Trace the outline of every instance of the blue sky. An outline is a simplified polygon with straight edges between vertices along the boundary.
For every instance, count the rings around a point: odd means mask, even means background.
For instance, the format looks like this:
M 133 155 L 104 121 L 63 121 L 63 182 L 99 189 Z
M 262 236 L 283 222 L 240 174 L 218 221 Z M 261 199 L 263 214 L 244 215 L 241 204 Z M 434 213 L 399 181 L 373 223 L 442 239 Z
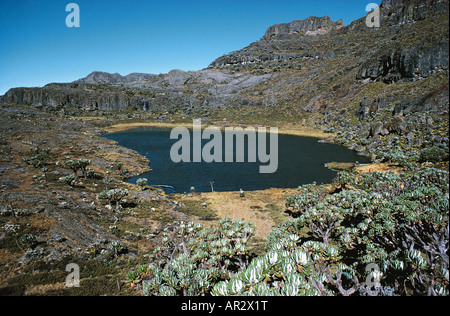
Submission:
M 41 86 L 53 82 L 70 82 L 86 76 L 93 71 L 103 71 L 125 75 L 133 72 L 154 73 L 166 73 L 173 69 L 198 70 L 205 68 L 216 58 L 235 50 L 240 49 L 261 38 L 270 25 L 308 18 L 310 16 L 330 16 L 334 22 L 342 18 L 346 25 L 366 14 L 365 9 L 368 3 L 382 3 L 376 0 L 350 0 L 346 1 L 324 0 L 121 0 L 0 0 L 0 96 L 13 87 Z M 73 2 L 80 6 L 80 28 L 68 28 L 64 22 L 69 12 L 65 11 L 66 5 Z

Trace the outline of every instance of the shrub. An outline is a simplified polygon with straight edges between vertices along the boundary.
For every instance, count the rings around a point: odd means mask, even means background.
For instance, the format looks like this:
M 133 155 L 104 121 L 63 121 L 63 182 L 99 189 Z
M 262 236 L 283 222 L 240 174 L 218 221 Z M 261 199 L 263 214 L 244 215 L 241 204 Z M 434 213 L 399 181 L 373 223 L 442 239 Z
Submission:
M 136 183 L 139 186 L 143 188 L 146 184 L 147 186 L 148 181 L 149 180 L 145 178 L 141 178 L 137 180 Z
M 448 295 L 449 274 L 448 269 L 448 213 L 449 203 L 448 172 L 435 169 L 422 169 L 409 174 L 377 173 L 360 176 L 351 183 L 357 189 L 340 191 L 321 200 L 304 199 L 309 203 L 309 207 L 297 206 L 304 210 L 299 218 L 289 220 L 274 228 L 268 238 L 266 246 L 267 252 L 264 256 L 254 259 L 248 267 L 231 278 L 215 285 L 212 291 L 213 295 L 408 295 Z M 310 228 L 312 236 L 305 238 L 303 230 L 305 226 Z
M 116 241 L 111 241 L 108 246 L 113 252 L 114 250 L 115 257 L 117 258 L 120 252 L 124 249 L 124 245 L 119 241 L 118 241 L 114 240 Z
M 128 192 L 126 190 L 120 189 L 114 189 L 110 190 L 105 190 L 98 194 L 97 199 L 102 200 L 106 200 L 108 201 L 110 206 L 112 206 L 112 203 L 116 203 L 116 209 L 119 210 L 120 208 L 120 201 L 126 196 L 128 196 Z
M 126 276 L 127 281 L 133 284 L 137 284 L 137 283 L 141 282 L 141 278 L 139 274 L 135 271 L 129 271 Z
M 254 259 L 248 268 L 234 276 L 229 280 L 221 282 L 215 285 L 212 291 L 214 296 L 242 295 L 273 296 L 294 296 L 301 295 L 314 296 L 324 294 L 333 294 L 331 290 L 324 288 L 323 283 L 327 280 L 341 284 L 341 277 L 340 272 L 334 273 L 323 268 L 337 262 L 339 255 L 339 251 L 335 248 L 319 242 L 307 242 L 304 247 L 295 249 L 285 248 L 281 245 L 276 249 L 272 249 L 267 252 L 265 256 Z M 354 289 L 345 294 L 351 294 L 355 291 Z M 345 270 L 344 266 L 340 266 L 341 270 Z
M 286 206 L 291 207 L 297 212 L 303 213 L 305 210 L 313 205 L 316 205 L 317 202 L 325 196 L 326 192 L 319 187 L 315 185 L 305 185 L 298 188 L 299 193 L 288 197 L 286 200 Z
M 182 223 L 168 227 L 163 233 L 162 240 L 164 244 L 153 251 L 151 265 L 152 277 L 143 284 L 144 295 L 255 295 L 259 296 L 286 295 L 449 295 L 448 251 L 449 237 L 449 196 L 448 171 L 431 168 L 423 168 L 401 174 L 375 172 L 356 176 L 350 173 L 341 173 L 337 181 L 342 186 L 340 191 L 327 196 L 317 186 L 304 186 L 299 189 L 299 194 L 289 197 L 285 203 L 298 210 L 299 218 L 292 218 L 275 227 L 267 238 L 265 255 L 251 259 L 248 254 L 247 242 L 254 233 L 254 226 L 240 221 L 220 220 L 216 227 L 206 228 L 197 223 Z M 310 234 L 305 234 L 305 228 L 309 228 Z
M 208 294 L 213 286 L 220 280 L 228 279 L 232 273 L 245 268 L 249 264 L 248 241 L 254 234 L 254 225 L 250 223 L 246 224 L 241 220 L 231 221 L 230 217 L 219 221 L 217 226 L 210 228 L 205 228 L 197 223 L 187 223 L 183 222 L 166 228 L 163 234 L 164 245 L 156 248 L 152 255 L 154 261 L 152 265 L 153 275 L 151 279 L 145 282 L 143 287 L 145 295 L 184 295 L 195 296 Z
M 366 287 L 364 271 L 368 265 L 375 264 L 380 267 L 379 275 L 386 288 L 393 289 L 384 293 L 435 295 L 448 294 L 448 213 L 449 203 L 448 172 L 440 170 L 427 168 L 406 174 L 380 173 L 364 174 L 354 178 L 352 184 L 357 190 L 344 190 L 329 197 L 306 210 L 300 218 L 290 221 L 281 228 L 273 231 L 274 237 L 268 236 L 268 249 L 283 249 L 287 246 L 294 247 L 292 234 L 301 235 L 300 228 L 305 225 L 309 226 L 317 240 L 327 247 L 327 237 L 331 236 L 337 245 L 343 260 L 336 264 L 352 262 L 352 278 L 357 277 L 352 284 L 362 290 Z M 325 282 L 329 286 L 315 284 L 316 289 L 323 287 L 329 290 L 336 290 L 336 282 Z M 303 250 L 307 241 L 295 246 Z
M 73 159 L 65 162 L 65 166 L 69 167 L 73 172 L 76 180 L 78 177 L 78 170 L 81 170 L 82 176 L 84 176 L 86 179 L 86 168 L 91 164 L 91 160 L 85 159 Z
M 35 246 L 37 241 L 35 235 L 31 234 L 24 234 L 20 236 L 19 240 L 21 244 L 26 245 L 30 247 L 31 247 Z
M 103 176 L 99 173 L 92 169 L 88 169 L 90 168 L 86 169 L 85 176 L 86 178 L 95 179 L 103 179 Z
M 382 159 L 393 165 L 406 166 L 410 164 L 419 160 L 419 156 L 417 152 L 413 150 L 411 151 L 405 151 L 398 148 L 390 150 L 387 150 L 384 148 L 377 151 L 376 155 L 378 159 Z
M 64 182 L 69 185 L 72 186 L 74 186 L 75 182 L 75 176 L 72 174 L 59 178 L 59 181 Z
M 34 154 L 35 155 L 30 158 L 22 158 L 22 161 L 36 168 L 43 168 L 47 162 L 49 158 L 50 149 L 49 148 L 43 149 L 38 146 L 34 147 L 36 148 L 31 148 L 31 150 Z
M 18 232 L 21 228 L 22 227 L 18 224 L 7 223 L 2 227 L 8 235 L 14 235 L 18 233 Z
M 419 161 L 422 162 L 431 162 L 435 163 L 440 162 L 446 159 L 448 155 L 447 154 L 445 150 L 439 147 L 433 146 L 435 147 L 430 147 L 423 150 L 420 154 Z

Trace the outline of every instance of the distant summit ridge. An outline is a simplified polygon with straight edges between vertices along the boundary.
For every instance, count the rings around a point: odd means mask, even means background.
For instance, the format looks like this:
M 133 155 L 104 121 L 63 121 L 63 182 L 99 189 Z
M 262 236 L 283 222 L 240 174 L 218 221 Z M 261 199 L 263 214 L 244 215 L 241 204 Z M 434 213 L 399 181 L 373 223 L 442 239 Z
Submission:
M 407 125 L 412 126 L 414 122 L 427 122 L 419 116 L 430 110 L 439 110 L 448 100 L 449 37 L 449 0 L 384 0 L 380 6 L 380 28 L 367 27 L 367 14 L 345 26 L 342 20 L 335 22 L 328 16 L 314 17 L 273 25 L 266 29 L 263 37 L 243 48 L 219 57 L 205 69 L 197 71 L 173 70 L 166 74 L 146 74 L 134 73 L 127 75 L 95 71 L 86 77 L 71 83 L 50 84 L 40 88 L 12 88 L 1 99 L 2 104 L 29 104 L 64 113 L 82 113 L 86 111 L 97 111 L 100 116 L 104 111 L 137 110 L 150 111 L 154 113 L 179 113 L 186 117 L 207 117 L 216 111 L 236 111 L 235 120 L 239 120 L 246 110 L 267 111 L 277 117 L 282 113 L 284 119 L 310 126 L 368 132 L 365 138 L 380 134 L 369 132 L 372 122 L 363 120 L 369 118 L 380 120 L 386 114 L 389 122 L 391 113 L 418 113 L 413 122 L 402 122 L 400 130 L 407 135 Z M 363 14 L 367 2 L 363 3 L 360 10 Z M 368 151 L 376 151 L 376 145 Z
M 277 24 L 270 27 L 267 31 L 264 37 L 267 39 L 275 35 L 291 35 L 295 34 L 316 35 L 326 34 L 333 30 L 339 29 L 343 27 L 344 23 L 342 19 L 336 22 L 333 22 L 330 17 L 326 16 L 322 17 L 317 17 L 313 16 L 303 20 L 298 20 L 288 23 Z
M 137 73 L 133 73 L 126 76 L 123 76 L 118 73 L 113 73 L 115 74 L 105 72 L 95 71 L 85 77 L 74 82 L 80 83 L 95 84 L 99 83 L 110 84 L 123 84 L 133 82 L 146 80 L 155 78 L 158 75 L 151 74 Z

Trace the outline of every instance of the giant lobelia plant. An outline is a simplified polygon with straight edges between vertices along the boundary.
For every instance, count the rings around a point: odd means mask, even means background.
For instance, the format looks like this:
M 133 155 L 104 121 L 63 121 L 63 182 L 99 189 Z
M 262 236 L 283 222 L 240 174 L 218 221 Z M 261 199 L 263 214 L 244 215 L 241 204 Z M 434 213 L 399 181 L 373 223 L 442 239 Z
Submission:
M 448 172 L 431 168 L 425 168 L 398 175 L 393 173 L 371 173 L 350 177 L 346 174 L 337 178 L 341 182 L 345 178 L 345 183 L 339 183 L 340 191 L 325 197 L 312 193 L 310 188 L 299 188 L 309 194 L 305 197 L 299 194 L 288 199 L 288 204 L 298 207 L 298 218 L 293 218 L 276 227 L 268 237 L 266 255 L 253 260 L 248 267 L 231 278 L 215 285 L 212 291 L 214 295 L 438 295 L 449 295 L 448 251 L 449 225 L 448 215 L 449 197 Z M 312 235 L 305 238 L 305 229 Z
M 249 263 L 248 242 L 255 232 L 255 226 L 251 223 L 245 223 L 241 220 L 233 221 L 228 217 L 218 221 L 217 225 L 210 228 L 205 228 L 201 224 L 190 222 L 175 223 L 164 230 L 162 238 L 163 245 L 155 248 L 152 255 L 153 263 L 149 265 L 153 276 L 148 280 L 143 282 L 143 290 L 145 295 L 171 296 L 175 295 L 192 296 L 205 295 L 209 294 L 212 287 L 220 280 L 229 279 L 231 275 L 247 267 Z

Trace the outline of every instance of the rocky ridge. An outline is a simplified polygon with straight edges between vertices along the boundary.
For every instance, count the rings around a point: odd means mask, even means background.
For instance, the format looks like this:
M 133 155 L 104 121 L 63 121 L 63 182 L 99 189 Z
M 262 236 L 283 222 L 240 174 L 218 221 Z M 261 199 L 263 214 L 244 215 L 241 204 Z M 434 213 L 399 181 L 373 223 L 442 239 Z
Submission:
M 323 17 L 309 17 L 304 20 L 299 20 L 288 23 L 279 24 L 269 27 L 269 28 L 263 38 L 269 39 L 273 36 L 305 34 L 306 35 L 322 35 L 341 28 L 345 25 L 342 19 L 337 22 L 332 22 L 330 17 L 327 16 Z
M 369 148 L 365 143 L 373 142 L 371 130 L 387 132 L 388 128 L 375 128 L 390 121 L 397 116 L 403 116 L 401 126 L 390 131 L 400 130 L 406 135 L 419 129 L 420 121 L 431 114 L 442 116 L 448 103 L 448 68 L 449 64 L 448 1 L 444 0 L 409 1 L 385 0 L 381 6 L 381 27 L 373 29 L 366 26 L 364 16 L 345 27 L 341 21 L 334 22 L 328 17 L 311 17 L 301 21 L 275 25 L 269 28 L 263 38 L 240 50 L 232 52 L 213 61 L 207 69 L 196 71 L 173 70 L 167 74 L 131 74 L 124 76 L 99 72 L 94 72 L 85 78 L 66 84 L 50 84 L 42 88 L 17 88 L 9 90 L 2 98 L 3 104 L 27 104 L 42 108 L 72 113 L 116 111 L 144 111 L 152 113 L 178 113 L 184 117 L 209 117 L 228 109 L 252 113 L 254 109 L 265 113 L 267 122 L 276 120 L 298 122 L 308 126 L 339 132 L 364 135 L 366 139 L 356 145 L 350 135 L 339 140 L 366 155 L 374 155 L 376 146 Z M 437 130 L 441 127 L 432 124 L 431 128 Z
M 243 49 L 218 58 L 205 70 L 190 72 L 175 70 L 162 75 L 140 74 L 121 75 L 96 72 L 72 83 L 48 85 L 42 88 L 14 88 L 2 97 L 0 148 L 2 161 L 0 165 L 1 221 L 0 242 L 1 246 L 0 294 L 34 293 L 33 283 L 41 284 L 32 277 L 26 285 L 17 285 L 25 271 L 33 276 L 43 269 L 59 267 L 53 272 L 62 282 L 65 277 L 63 264 L 74 257 L 108 262 L 114 255 L 111 245 L 119 239 L 125 248 L 114 263 L 125 270 L 140 252 L 138 248 L 151 249 L 158 232 L 158 223 L 175 219 L 190 220 L 186 214 L 178 212 L 179 204 L 156 191 L 127 186 L 121 181 L 125 177 L 139 174 L 148 168 L 148 162 L 134 152 L 96 137 L 112 124 L 111 117 L 160 117 L 166 113 L 190 118 L 210 114 L 210 118 L 220 118 L 220 109 L 233 109 L 238 114 L 249 113 L 248 122 L 253 123 L 252 111 L 264 114 L 255 123 L 275 125 L 282 122 L 321 128 L 337 136 L 327 140 L 345 145 L 378 161 L 383 159 L 394 164 L 407 163 L 429 149 L 446 154 L 448 161 L 448 90 L 448 1 L 412 1 L 384 0 L 382 8 L 382 28 L 367 29 L 363 18 L 343 27 L 325 18 L 315 18 L 269 29 L 263 38 Z M 60 163 L 73 158 L 90 158 L 94 178 L 80 179 L 73 185 L 57 180 L 72 173 Z M 124 209 L 115 211 L 96 196 L 107 187 L 126 187 L 129 193 Z M 42 169 L 26 165 L 22 159 L 31 156 L 36 146 L 51 148 L 48 164 Z M 96 274 L 96 283 L 110 286 L 109 293 L 120 293 L 119 278 L 123 279 L 123 271 L 108 271 L 101 280 Z M 35 245 L 29 248 L 19 242 L 17 237 L 29 234 L 36 237 Z M 91 276 L 85 276 L 83 291 L 90 288 Z M 129 174 L 115 166 L 119 162 L 126 164 Z M 92 118 L 76 118 L 73 114 Z M 103 288 L 94 293 L 105 293 Z

